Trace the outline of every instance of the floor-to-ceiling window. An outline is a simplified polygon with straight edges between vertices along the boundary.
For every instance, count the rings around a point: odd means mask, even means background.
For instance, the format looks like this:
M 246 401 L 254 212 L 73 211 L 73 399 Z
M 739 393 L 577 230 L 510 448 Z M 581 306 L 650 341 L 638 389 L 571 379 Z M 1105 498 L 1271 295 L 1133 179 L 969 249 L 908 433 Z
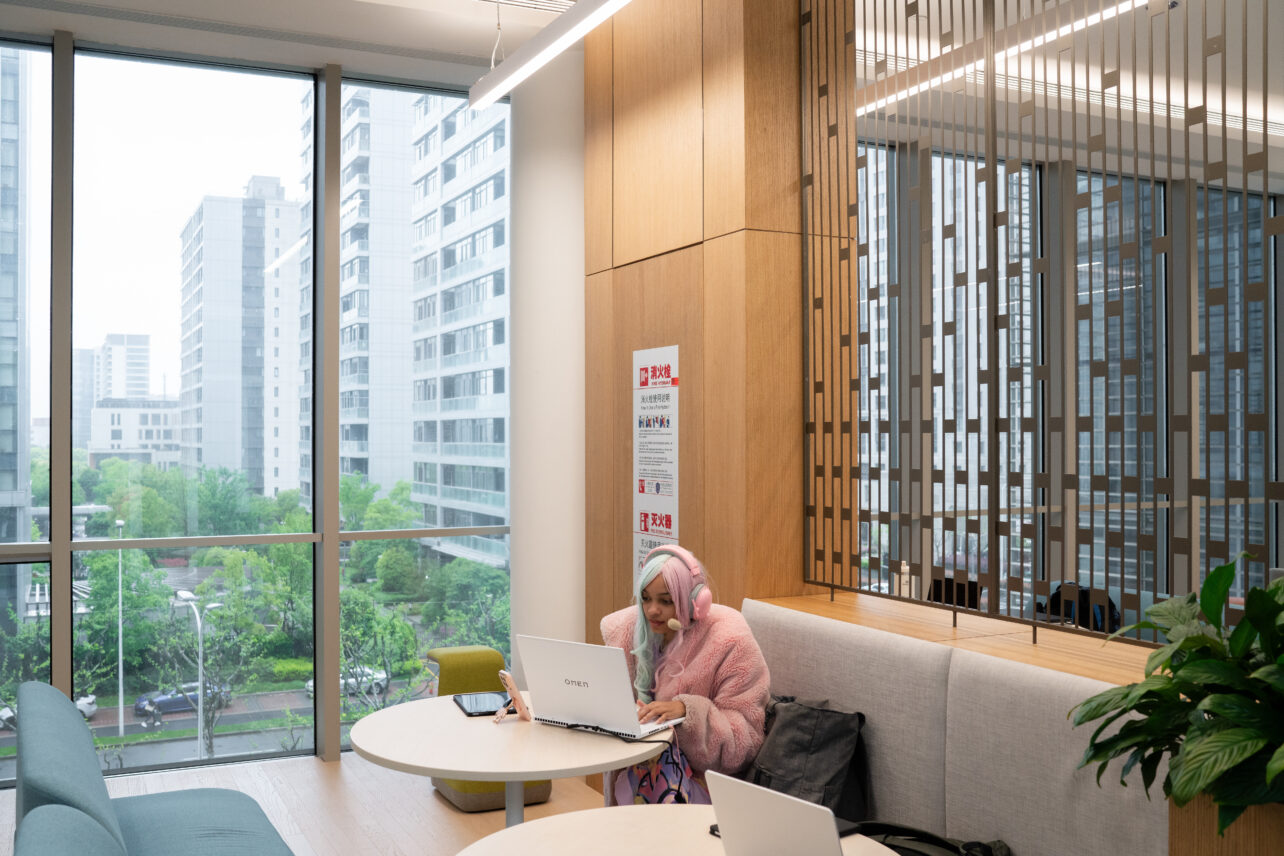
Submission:
M 374 708 L 436 693 L 430 647 L 488 643 L 508 654 L 508 294 L 508 106 L 473 112 L 462 94 L 345 82 L 339 115 L 326 115 L 315 74 L 74 50 L 69 40 L 55 47 L 0 44 L 0 481 L 0 583 L 0 780 L 11 778 L 15 688 L 23 680 L 57 680 L 61 670 L 87 719 L 106 771 L 311 751 L 322 744 L 315 711 L 336 709 L 344 727 Z M 323 196 L 320 129 L 337 134 L 339 194 Z M 318 676 L 313 662 L 328 639 L 339 642 L 338 675 Z M 52 139 L 59 115 L 74 122 L 74 151 Z M 74 79 L 74 102 L 58 98 L 53 67 Z M 339 249 L 334 271 L 324 268 L 318 243 Z M 337 624 L 320 618 L 327 597 L 339 607 Z M 324 545 L 339 544 L 337 565 L 324 565 Z M 340 511 L 327 521 L 318 510 L 328 501 Z M 338 224 L 337 234 L 315 234 L 324 221 Z M 61 406 L 71 425 L 49 425 Z
M 51 163 L 49 149 L 52 120 L 50 109 L 51 63 L 49 49 L 0 42 L 0 543 L 47 542 L 49 491 L 49 329 L 29 322 L 32 317 L 48 317 L 50 236 L 49 221 Z M 0 559 L 0 779 L 12 778 L 16 685 L 25 680 L 50 680 L 50 579 L 48 562 Z

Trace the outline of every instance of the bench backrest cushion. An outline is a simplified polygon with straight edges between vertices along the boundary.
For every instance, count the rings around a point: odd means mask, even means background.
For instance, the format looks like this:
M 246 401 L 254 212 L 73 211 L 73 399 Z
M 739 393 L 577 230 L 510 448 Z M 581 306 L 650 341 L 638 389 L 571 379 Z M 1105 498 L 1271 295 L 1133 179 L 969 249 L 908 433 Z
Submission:
M 772 694 L 829 700 L 835 707 L 866 714 L 863 732 L 871 774 L 871 813 L 874 818 L 932 830 L 945 829 L 945 802 L 944 783 L 946 688 L 951 650 L 947 647 L 746 599 L 741 607 L 770 669 Z
M 125 856 L 125 852 L 115 838 L 99 823 L 88 815 L 69 806 L 57 805 L 45 805 L 28 812 L 17 829 L 14 852 L 15 856 L 66 856 L 71 853 L 77 856 Z
M 40 682 L 27 682 L 20 685 L 17 696 L 17 727 L 16 820 L 21 825 L 27 813 L 45 805 L 65 805 L 83 812 L 101 825 L 123 849 L 125 844 L 119 823 L 106 788 L 99 761 L 89 729 L 75 704 L 54 687 Z
M 1018 856 L 1062 856 L 1069 853 L 1124 853 L 1136 856 L 1165 856 L 1168 851 L 1167 804 L 1159 784 L 1167 768 L 1162 766 L 1148 801 L 1137 770 L 1125 789 L 1118 782 L 1119 764 L 1112 764 L 1097 787 L 1095 766 L 1076 770 L 1094 725 L 1074 729 L 1066 714 L 1078 703 L 1112 685 L 966 650 L 956 650 L 950 662 L 945 775 L 946 835 L 967 840 L 1003 839 Z

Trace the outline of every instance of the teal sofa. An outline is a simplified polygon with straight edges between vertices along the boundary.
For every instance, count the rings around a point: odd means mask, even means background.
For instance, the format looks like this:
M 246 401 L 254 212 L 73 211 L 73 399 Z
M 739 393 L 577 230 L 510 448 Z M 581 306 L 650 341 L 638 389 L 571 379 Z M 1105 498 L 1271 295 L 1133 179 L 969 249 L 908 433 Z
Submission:
M 15 856 L 45 856 L 74 853 L 78 856 L 144 856 L 181 853 L 185 856 L 219 856 L 237 854 L 264 856 L 293 856 L 290 850 L 256 801 L 244 793 L 226 789 L 192 789 L 116 798 L 109 797 L 90 732 L 75 705 L 57 689 L 39 682 L 27 682 L 18 689 L 18 709 L 22 714 L 17 734 L 16 812 Z

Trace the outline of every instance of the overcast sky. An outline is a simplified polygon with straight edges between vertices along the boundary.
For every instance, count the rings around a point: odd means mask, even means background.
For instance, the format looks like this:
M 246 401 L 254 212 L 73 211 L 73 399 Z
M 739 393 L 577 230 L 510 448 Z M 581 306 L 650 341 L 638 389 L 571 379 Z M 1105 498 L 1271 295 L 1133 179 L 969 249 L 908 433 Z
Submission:
M 281 177 L 289 198 L 301 197 L 302 98 L 311 85 L 311 79 L 87 55 L 76 58 L 73 342 L 76 348 L 97 348 L 108 333 L 150 333 L 153 393 L 178 394 L 181 231 L 204 196 L 240 196 L 252 174 Z M 29 343 L 33 361 L 31 416 L 48 416 L 48 265 L 50 74 L 48 52 L 33 57 L 28 151 L 29 257 Z

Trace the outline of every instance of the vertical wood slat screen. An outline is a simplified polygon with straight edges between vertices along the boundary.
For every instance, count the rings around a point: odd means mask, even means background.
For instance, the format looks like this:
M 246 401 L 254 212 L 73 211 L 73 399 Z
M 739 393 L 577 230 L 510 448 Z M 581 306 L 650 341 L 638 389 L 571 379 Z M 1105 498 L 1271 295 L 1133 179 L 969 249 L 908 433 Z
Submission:
M 1279 395 L 1280 194 L 1284 191 L 1284 56 L 1268 47 L 1284 42 L 1284 10 L 1264 0 L 801 0 L 806 299 L 806 579 L 833 587 L 937 601 L 1013 618 L 1051 620 L 1103 632 L 1136 620 L 1153 601 L 1197 588 L 1207 570 L 1248 550 L 1233 596 L 1265 581 L 1280 559 Z

